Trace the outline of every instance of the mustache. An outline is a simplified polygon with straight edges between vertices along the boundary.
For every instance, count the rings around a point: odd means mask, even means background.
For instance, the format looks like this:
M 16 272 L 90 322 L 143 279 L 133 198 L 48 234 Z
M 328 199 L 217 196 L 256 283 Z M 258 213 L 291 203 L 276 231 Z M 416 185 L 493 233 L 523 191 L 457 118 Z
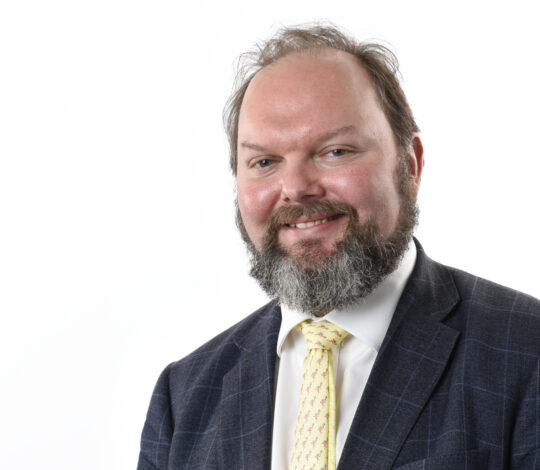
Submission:
M 335 201 L 328 201 L 310 201 L 302 205 L 287 206 L 276 209 L 273 214 L 269 217 L 266 228 L 267 241 L 275 238 L 279 229 L 284 225 L 291 223 L 301 217 L 306 217 L 317 216 L 323 218 L 345 215 L 349 217 L 349 225 L 357 222 L 358 218 L 357 211 L 355 207 L 345 202 Z

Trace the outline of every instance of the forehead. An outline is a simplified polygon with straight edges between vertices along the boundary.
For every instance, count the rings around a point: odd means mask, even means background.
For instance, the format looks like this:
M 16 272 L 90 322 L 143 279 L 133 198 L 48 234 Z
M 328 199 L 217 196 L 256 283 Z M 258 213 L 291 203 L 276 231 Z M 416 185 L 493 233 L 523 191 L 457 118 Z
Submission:
M 343 51 L 331 48 L 314 48 L 303 51 L 290 53 L 259 71 L 253 79 L 249 87 L 253 90 L 265 84 L 278 80 L 282 83 L 286 78 L 303 80 L 306 85 L 310 85 L 316 82 L 321 75 L 327 78 L 337 78 L 346 74 L 351 79 L 354 75 L 361 81 L 356 84 L 366 85 L 371 82 L 369 75 L 358 58 L 351 54 Z
M 292 140 L 309 133 L 353 125 L 373 134 L 377 128 L 387 127 L 386 119 L 378 101 L 371 77 L 354 55 L 328 48 L 321 50 L 290 54 L 263 69 L 254 77 L 247 90 L 240 111 L 238 133 L 239 140 L 250 139 L 263 132 L 267 138 L 271 132 L 284 138 L 289 134 Z

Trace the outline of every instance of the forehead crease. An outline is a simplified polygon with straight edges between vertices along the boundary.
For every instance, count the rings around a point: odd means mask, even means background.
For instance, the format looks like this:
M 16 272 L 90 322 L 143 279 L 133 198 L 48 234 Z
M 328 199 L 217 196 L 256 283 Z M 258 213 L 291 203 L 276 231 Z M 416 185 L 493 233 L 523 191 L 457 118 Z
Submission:
M 272 129 L 266 126 L 262 132 L 258 132 L 257 126 L 253 126 L 253 131 L 247 133 L 246 138 L 241 141 L 241 146 L 257 150 L 281 150 L 288 151 L 293 150 L 299 146 L 303 146 L 308 142 L 313 140 L 314 131 L 311 126 L 305 125 L 303 126 L 272 126 Z
M 256 150 L 268 150 L 269 147 L 276 146 L 290 151 L 298 146 L 304 146 L 308 144 L 316 145 L 321 144 L 333 138 L 350 134 L 357 131 L 357 127 L 351 124 L 335 128 L 323 129 L 317 129 L 312 125 L 307 124 L 302 126 L 288 127 L 276 129 L 270 133 L 266 132 L 259 137 L 255 132 L 253 141 L 247 139 L 240 142 L 241 147 L 250 148 Z

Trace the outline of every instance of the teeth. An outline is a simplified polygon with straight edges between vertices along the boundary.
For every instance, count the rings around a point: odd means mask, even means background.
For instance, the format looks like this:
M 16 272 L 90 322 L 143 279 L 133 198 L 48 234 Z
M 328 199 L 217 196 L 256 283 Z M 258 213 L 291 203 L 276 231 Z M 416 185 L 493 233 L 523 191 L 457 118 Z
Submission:
M 291 227 L 295 227 L 301 229 L 303 229 L 315 226 L 320 224 L 325 223 L 328 221 L 328 217 L 324 219 L 319 219 L 319 220 L 302 223 L 292 224 L 287 224 Z

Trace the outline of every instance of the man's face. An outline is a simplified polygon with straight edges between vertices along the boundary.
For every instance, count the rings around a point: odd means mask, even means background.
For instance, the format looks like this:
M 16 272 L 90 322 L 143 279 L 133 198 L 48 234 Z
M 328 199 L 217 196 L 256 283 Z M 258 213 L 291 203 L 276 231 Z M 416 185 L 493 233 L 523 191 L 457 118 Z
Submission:
M 276 224 L 277 240 L 283 252 L 298 259 L 322 259 L 334 252 L 337 243 L 342 240 L 351 217 L 348 213 L 324 204 L 328 202 L 348 205 L 355 209 L 360 224 L 371 224 L 382 239 L 388 239 L 397 228 L 400 214 L 401 200 L 398 185 L 398 152 L 392 130 L 380 106 L 370 77 L 353 56 L 330 49 L 316 54 L 296 54 L 285 57 L 257 74 L 246 91 L 239 118 L 237 184 L 239 210 L 247 234 L 257 250 L 261 251 L 268 236 L 269 222 Z M 404 157 L 409 168 L 409 177 L 415 194 L 419 183 L 421 166 L 421 147 L 412 146 Z

